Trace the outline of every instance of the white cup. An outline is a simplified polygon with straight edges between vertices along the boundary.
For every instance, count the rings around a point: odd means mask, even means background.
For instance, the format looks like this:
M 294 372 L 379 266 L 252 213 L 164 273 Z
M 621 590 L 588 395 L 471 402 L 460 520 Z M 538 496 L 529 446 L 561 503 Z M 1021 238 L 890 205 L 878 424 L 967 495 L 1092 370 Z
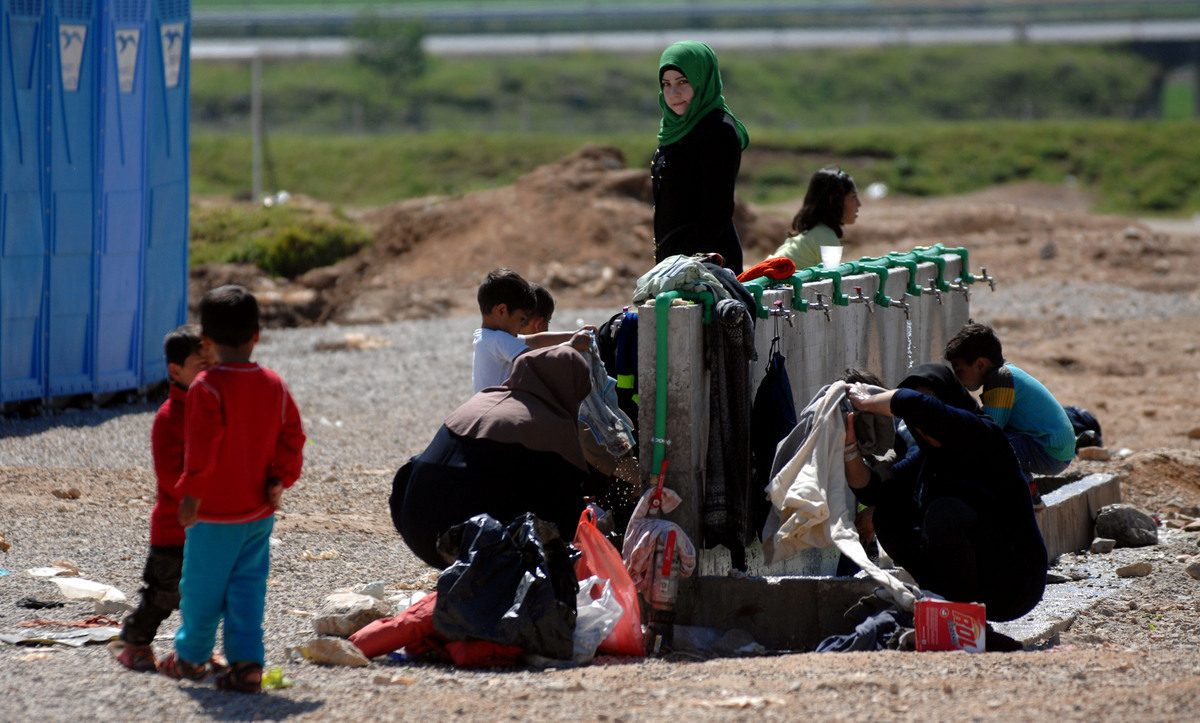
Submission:
M 832 269 L 836 267 L 841 263 L 842 251 L 842 247 L 839 245 L 835 246 L 820 246 L 821 262 L 823 267 L 827 269 Z

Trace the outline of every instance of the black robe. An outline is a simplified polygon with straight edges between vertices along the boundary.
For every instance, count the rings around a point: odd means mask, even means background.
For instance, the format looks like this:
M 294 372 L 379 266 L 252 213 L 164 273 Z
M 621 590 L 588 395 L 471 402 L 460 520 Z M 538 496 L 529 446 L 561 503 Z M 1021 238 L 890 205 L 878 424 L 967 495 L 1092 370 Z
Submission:
M 740 168 L 741 142 L 732 117 L 719 108 L 703 118 L 684 138 L 672 144 L 659 146 L 651 162 L 654 203 L 655 263 L 675 254 L 693 255 L 698 253 L 719 252 L 724 258 L 725 266 L 737 274 L 743 270 L 742 250 L 739 237 L 733 223 L 735 182 Z

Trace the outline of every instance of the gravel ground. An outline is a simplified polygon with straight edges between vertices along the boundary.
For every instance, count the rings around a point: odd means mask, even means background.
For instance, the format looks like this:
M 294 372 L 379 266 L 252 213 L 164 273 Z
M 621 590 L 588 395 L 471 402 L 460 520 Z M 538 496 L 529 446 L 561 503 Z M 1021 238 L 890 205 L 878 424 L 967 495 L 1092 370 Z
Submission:
M 311 637 L 311 614 L 328 593 L 382 579 L 400 594 L 432 585 L 431 571 L 408 553 L 391 526 L 386 501 L 395 466 L 424 447 L 445 415 L 469 396 L 472 317 L 353 328 L 333 327 L 267 332 L 255 358 L 284 375 L 300 405 L 309 439 L 304 475 L 286 495 L 277 526 L 265 626 L 268 666 L 282 666 L 296 686 L 259 697 L 220 693 L 209 687 L 119 669 L 101 644 L 75 648 L 0 645 L 0 696 L 4 719 L 334 720 L 400 718 L 647 720 L 686 715 L 708 719 L 793 719 L 802 716 L 940 720 L 1020 718 L 1176 720 L 1189 717 L 1200 689 L 1195 581 L 1184 575 L 1179 557 L 1196 552 L 1196 534 L 1172 533 L 1168 545 L 1121 552 L 1105 564 L 1140 559 L 1152 560 L 1154 572 L 1118 588 L 1080 618 L 1058 647 L 1012 655 L 908 654 L 785 655 L 745 660 L 601 660 L 579 670 L 460 671 L 444 666 L 375 661 L 369 668 L 329 668 L 289 660 L 288 650 Z M 91 603 L 69 602 L 64 608 L 36 611 L 15 606 L 20 597 L 55 598 L 54 585 L 28 577 L 24 571 L 69 558 L 86 578 L 114 585 L 136 603 L 154 487 L 148 441 L 155 403 L 137 403 L 0 422 L 0 533 L 13 548 L 1 554 L 0 633 L 19 632 L 18 623 L 38 617 L 64 623 L 93 615 Z M 600 323 L 611 311 L 563 312 L 556 326 Z M 348 334 L 377 349 L 320 351 L 318 346 L 345 343 Z M 171 616 L 154 647 L 164 655 L 179 618 Z M 334 560 L 304 561 L 305 552 L 337 551 Z M 79 499 L 59 499 L 52 491 L 77 487 Z

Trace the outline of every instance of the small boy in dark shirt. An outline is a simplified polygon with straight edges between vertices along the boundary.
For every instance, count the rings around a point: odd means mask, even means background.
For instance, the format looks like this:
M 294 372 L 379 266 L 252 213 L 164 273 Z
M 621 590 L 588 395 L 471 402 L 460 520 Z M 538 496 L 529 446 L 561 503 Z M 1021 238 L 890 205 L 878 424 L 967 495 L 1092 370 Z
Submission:
M 120 638 L 109 646 L 121 664 L 135 671 L 155 671 L 157 664 L 151 644 L 161 624 L 179 605 L 179 582 L 182 568 L 185 533 L 178 520 L 179 494 L 174 490 L 184 465 L 184 427 L 186 394 L 194 379 L 211 365 L 211 354 L 203 345 L 199 327 L 189 323 L 169 332 L 164 339 L 164 350 L 170 382 L 169 395 L 156 414 L 151 431 L 151 444 L 157 483 L 157 500 L 151 515 L 149 552 L 143 574 L 144 583 L 138 608 L 124 619 Z

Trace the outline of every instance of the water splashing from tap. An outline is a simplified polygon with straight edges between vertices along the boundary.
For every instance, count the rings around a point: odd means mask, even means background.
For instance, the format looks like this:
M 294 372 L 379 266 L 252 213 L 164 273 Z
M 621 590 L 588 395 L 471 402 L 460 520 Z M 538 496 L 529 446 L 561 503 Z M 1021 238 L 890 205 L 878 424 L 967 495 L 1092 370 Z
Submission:
M 914 366 L 913 359 L 913 326 L 910 319 L 906 319 L 906 335 L 907 357 L 907 370 L 911 370 Z

